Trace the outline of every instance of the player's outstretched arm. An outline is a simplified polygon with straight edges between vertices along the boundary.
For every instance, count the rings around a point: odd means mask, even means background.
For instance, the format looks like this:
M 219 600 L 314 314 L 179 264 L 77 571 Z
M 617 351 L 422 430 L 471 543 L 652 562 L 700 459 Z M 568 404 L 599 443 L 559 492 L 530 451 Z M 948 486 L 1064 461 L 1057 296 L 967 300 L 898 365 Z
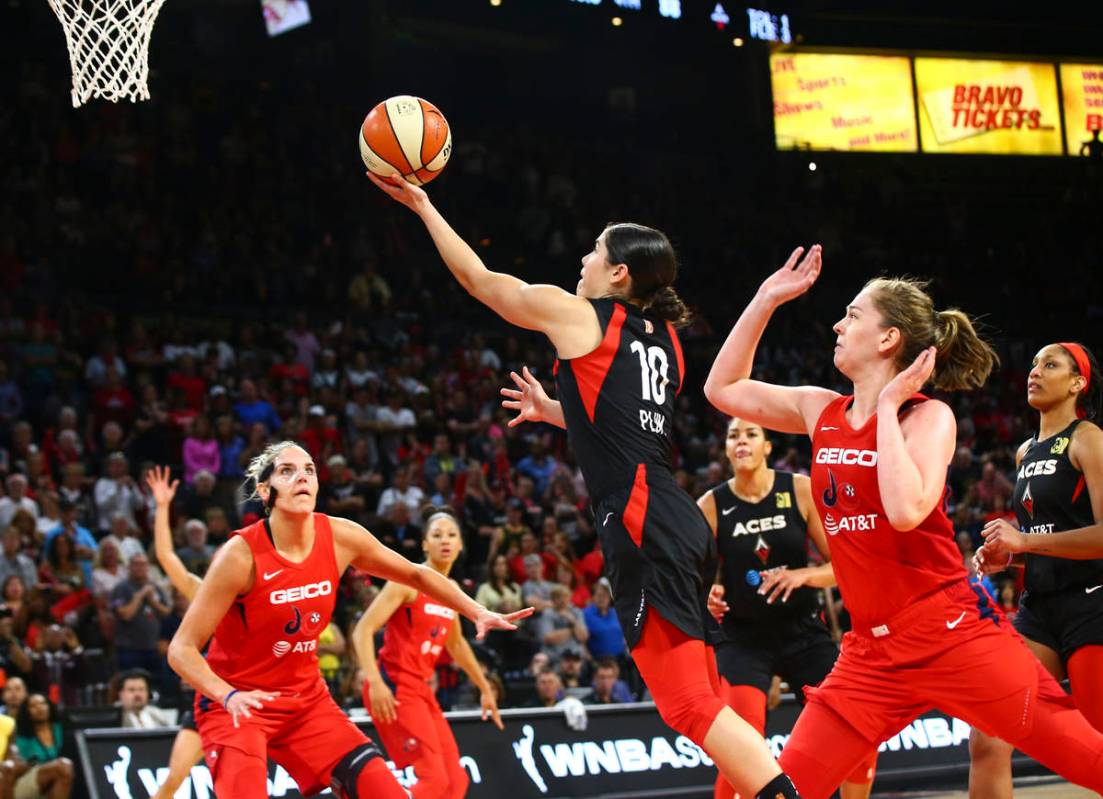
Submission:
M 496 697 L 472 650 L 471 646 L 463 636 L 461 622 L 457 617 L 444 644 L 453 659 L 480 691 L 480 700 L 482 711 L 482 721 L 490 717 L 499 730 L 505 730 L 501 720 Z
M 428 566 L 413 563 L 382 544 L 365 528 L 347 519 L 330 517 L 338 554 L 338 569 L 341 573 L 350 564 L 387 580 L 400 583 L 427 594 L 443 604 L 455 609 L 475 623 L 479 641 L 492 629 L 516 630 L 515 622 L 532 614 L 532 607 L 504 615 L 492 612 L 467 595 L 453 582 Z
M 489 270 L 470 246 L 461 238 L 432 204 L 422 188 L 411 185 L 401 178 L 383 179 L 369 172 L 368 177 L 389 196 L 411 209 L 421 218 L 446 265 L 464 289 L 507 321 L 522 328 L 544 332 L 559 351 L 585 353 L 598 345 L 601 334 L 596 315 L 588 301 L 556 286 L 540 284 L 531 285 L 511 275 Z M 583 339 L 590 342 L 588 347 L 581 345 Z
M 517 416 L 508 422 L 508 426 L 513 427 L 524 422 L 545 422 L 566 429 L 566 424 L 562 409 L 561 403 L 548 397 L 541 383 L 532 374 L 526 365 L 522 367 L 522 375 L 511 371 L 510 376 L 517 388 L 504 387 L 499 391 L 505 399 L 501 403 L 503 408 L 517 412 Z
M 170 666 L 188 683 L 203 695 L 223 705 L 232 716 L 236 727 L 239 715 L 247 717 L 251 715 L 250 708 L 256 709 L 277 696 L 279 692 L 239 691 L 215 673 L 201 654 L 201 649 L 212 636 L 217 626 L 238 596 L 248 591 L 255 578 L 253 556 L 248 544 L 239 538 L 234 538 L 218 551 L 207 574 L 169 646 L 168 659 Z
M 146 481 L 152 492 L 156 505 L 154 525 L 155 553 L 159 564 L 169 578 L 174 588 L 186 597 L 191 602 L 194 598 L 201 582 L 198 576 L 189 572 L 174 550 L 170 522 L 170 512 L 171 504 L 179 484 L 179 480 L 169 481 L 170 471 L 168 467 L 154 466 L 147 475 Z
M 706 397 L 720 411 L 780 432 L 809 434 L 821 410 L 838 394 L 822 388 L 777 386 L 750 379 L 756 349 L 768 322 L 776 308 L 806 292 L 819 276 L 821 261 L 821 247 L 815 244 L 798 264 L 804 249 L 797 247 L 783 266 L 763 282 L 755 296 L 743 312 L 717 355 L 704 386 Z

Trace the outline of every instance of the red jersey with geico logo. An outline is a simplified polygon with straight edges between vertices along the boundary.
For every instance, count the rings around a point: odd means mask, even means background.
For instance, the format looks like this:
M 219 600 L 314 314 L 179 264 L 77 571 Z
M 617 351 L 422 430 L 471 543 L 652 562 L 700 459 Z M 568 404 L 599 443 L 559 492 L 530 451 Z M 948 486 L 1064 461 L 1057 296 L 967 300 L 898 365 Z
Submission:
M 823 410 L 812 434 L 813 465 L 811 471 L 812 494 L 826 532 L 833 566 L 843 599 L 857 626 L 874 627 L 914 601 L 957 580 L 968 579 L 962 556 L 955 543 L 953 527 L 944 511 L 944 498 L 920 525 L 908 532 L 895 530 L 887 521 L 878 485 L 877 418 L 876 413 L 859 429 L 852 428 L 844 415 L 854 399 L 846 395 L 833 401 Z M 904 405 L 902 410 L 928 398 L 916 393 Z
M 264 520 L 236 532 L 252 549 L 255 567 L 255 581 L 249 592 L 237 598 L 216 629 L 206 660 L 213 671 L 238 690 L 278 690 L 285 696 L 308 691 L 322 681 L 317 655 L 318 635 L 328 626 L 334 607 L 339 577 L 330 522 L 326 515 L 314 513 L 315 538 L 310 555 L 301 564 L 286 560 L 276 551 Z
M 419 593 L 414 601 L 400 607 L 387 622 L 384 633 L 384 643 L 378 656 L 388 675 L 396 684 L 406 681 L 425 682 L 431 677 L 448 635 L 454 624 L 456 613 L 453 609 L 440 604 L 424 593 Z

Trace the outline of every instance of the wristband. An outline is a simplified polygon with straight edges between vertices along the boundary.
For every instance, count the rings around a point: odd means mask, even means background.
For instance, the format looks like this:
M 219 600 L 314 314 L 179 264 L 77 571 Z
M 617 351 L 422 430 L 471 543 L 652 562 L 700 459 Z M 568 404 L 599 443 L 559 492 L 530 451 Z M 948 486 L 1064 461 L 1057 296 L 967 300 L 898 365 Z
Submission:
M 222 703 L 225 709 L 228 709 L 228 703 L 231 697 L 235 694 L 239 692 L 239 689 L 233 689 L 226 695 Z

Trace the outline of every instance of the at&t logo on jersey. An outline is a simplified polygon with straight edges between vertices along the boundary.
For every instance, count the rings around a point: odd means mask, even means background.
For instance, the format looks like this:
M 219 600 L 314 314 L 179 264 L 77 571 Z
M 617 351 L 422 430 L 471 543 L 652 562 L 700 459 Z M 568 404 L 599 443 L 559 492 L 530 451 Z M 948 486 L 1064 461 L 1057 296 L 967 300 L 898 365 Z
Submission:
M 1038 476 L 1055 474 L 1058 462 L 1056 459 L 1049 459 L 1031 462 L 1022 466 L 1019 470 L 1018 475 L 1018 479 L 1023 479 Z
M 872 513 L 841 517 L 837 519 L 830 513 L 826 513 L 823 518 L 824 528 L 829 535 L 834 536 L 841 532 L 872 531 L 876 529 L 877 513 Z
M 316 583 L 284 589 L 276 589 L 269 593 L 270 604 L 277 605 L 331 595 L 333 589 L 331 581 L 326 580 Z
M 317 652 L 317 640 L 298 641 L 293 644 L 285 640 L 275 642 L 272 647 L 272 651 L 276 658 L 281 658 L 290 652 L 301 653 Z
M 734 527 L 732 535 L 734 537 L 745 535 L 756 534 L 782 529 L 786 527 L 786 519 L 784 515 L 780 514 L 774 516 L 750 520 L 745 523 L 741 522 L 737 522 Z
M 815 460 L 816 464 L 828 464 L 855 465 L 865 467 L 875 467 L 879 458 L 877 451 L 837 447 L 823 447 L 816 451 Z

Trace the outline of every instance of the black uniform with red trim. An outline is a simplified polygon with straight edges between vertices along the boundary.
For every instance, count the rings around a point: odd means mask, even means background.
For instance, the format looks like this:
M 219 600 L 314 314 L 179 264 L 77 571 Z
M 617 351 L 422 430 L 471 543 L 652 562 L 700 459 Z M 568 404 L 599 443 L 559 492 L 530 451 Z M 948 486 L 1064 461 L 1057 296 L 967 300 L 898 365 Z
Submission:
M 706 520 L 690 496 L 677 486 L 671 471 L 673 409 L 684 382 L 684 361 L 676 332 L 670 323 L 652 318 L 634 305 L 610 298 L 591 300 L 604 334 L 601 344 L 588 355 L 556 363 L 557 391 L 563 410 L 569 439 L 590 493 L 616 609 L 629 648 L 637 644 L 650 606 L 691 638 L 706 639 L 707 593 L 717 567 L 715 542 Z
M 1103 559 L 1076 560 L 1037 555 L 1026 555 L 1025 590 L 1014 624 L 1021 634 L 1058 652 L 1066 662 L 1076 650 L 1089 645 L 1103 645 Z M 1044 535 L 1090 526 L 1095 523 L 1091 500 L 1083 474 L 1073 464 L 1069 456 L 1069 448 L 1076 429 L 1082 420 L 1077 419 L 1057 434 L 1040 441 L 1035 437 L 1029 443 L 1019 466 L 1013 501 L 1018 522 L 1023 533 Z
M 772 489 L 757 503 L 737 497 L 727 480 L 711 489 L 716 508 L 718 549 L 721 561 L 721 577 L 729 610 L 721 624 L 724 639 L 716 645 L 718 672 L 732 685 L 751 685 L 767 693 L 774 674 L 778 674 L 795 689 L 819 683 L 830 672 L 839 650 L 821 618 L 816 588 L 802 587 L 793 591 L 787 602 L 776 601 L 770 604 L 747 579 L 748 573 L 781 567 L 803 568 L 808 565 L 808 528 L 797 504 L 793 474 L 775 470 Z

